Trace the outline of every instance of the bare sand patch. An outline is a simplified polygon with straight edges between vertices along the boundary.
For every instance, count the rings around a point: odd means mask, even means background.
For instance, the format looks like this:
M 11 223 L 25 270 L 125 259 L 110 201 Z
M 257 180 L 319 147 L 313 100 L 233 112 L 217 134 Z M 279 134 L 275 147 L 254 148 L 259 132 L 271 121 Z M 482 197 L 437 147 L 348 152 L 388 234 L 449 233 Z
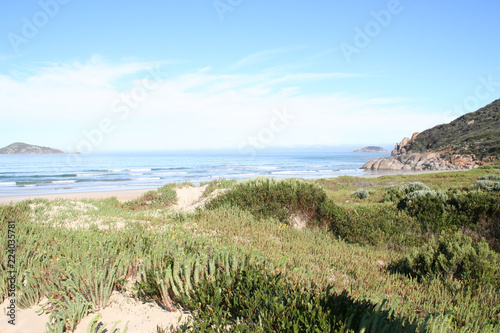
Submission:
M 202 186 L 192 186 L 175 188 L 177 195 L 177 204 L 173 206 L 173 210 L 180 210 L 188 212 L 194 212 L 198 208 L 203 208 L 207 202 L 228 190 L 229 189 L 217 189 L 208 196 L 207 197 L 203 197 L 205 191 L 208 185 Z
M 115 291 L 110 298 L 110 303 L 106 308 L 90 314 L 83 318 L 77 326 L 74 333 L 86 333 L 94 318 L 99 315 L 101 315 L 97 322 L 106 327 L 108 331 L 118 322 L 116 328 L 123 332 L 126 325 L 129 332 L 153 333 L 157 331 L 157 326 L 164 328 L 177 327 L 179 323 L 184 323 L 190 318 L 189 314 L 182 313 L 181 311 L 169 312 L 161 308 L 157 304 L 151 303 L 144 303 Z M 8 324 L 10 318 L 4 315 L 11 300 L 7 299 L 0 306 L 0 332 L 5 333 L 43 333 L 47 331 L 50 315 L 41 311 L 41 305 L 36 306 L 26 309 L 16 309 L 15 321 L 15 325 Z M 46 299 L 39 304 L 43 304 L 47 301 Z
M 10 303 L 10 299 L 6 299 L 0 306 L 0 332 L 5 333 L 23 333 L 27 332 L 34 333 L 44 333 L 47 329 L 46 325 L 49 321 L 49 315 L 44 313 L 36 313 L 42 307 L 37 306 L 27 309 L 21 309 L 17 308 L 15 316 L 15 325 L 12 325 L 7 322 L 12 319 L 8 317 L 5 314 Z
M 104 323 L 109 331 L 116 322 L 120 321 L 116 327 L 122 332 L 127 325 L 128 332 L 157 332 L 157 326 L 164 328 L 168 328 L 172 326 L 177 327 L 180 318 L 182 323 L 189 318 L 189 314 L 184 314 L 180 311 L 173 312 L 169 312 L 161 308 L 157 304 L 151 303 L 144 303 L 129 297 L 127 297 L 120 293 L 115 291 L 110 298 L 110 303 L 105 309 L 98 311 L 83 318 L 77 327 L 74 333 L 86 333 L 89 326 L 94 318 L 99 314 L 102 316 L 97 320 L 104 325 Z
M 204 192 L 208 185 L 204 185 L 206 186 L 196 187 L 188 186 L 175 188 L 177 195 L 177 204 L 173 208 L 177 210 L 194 211 L 195 209 L 194 205 L 201 200 Z

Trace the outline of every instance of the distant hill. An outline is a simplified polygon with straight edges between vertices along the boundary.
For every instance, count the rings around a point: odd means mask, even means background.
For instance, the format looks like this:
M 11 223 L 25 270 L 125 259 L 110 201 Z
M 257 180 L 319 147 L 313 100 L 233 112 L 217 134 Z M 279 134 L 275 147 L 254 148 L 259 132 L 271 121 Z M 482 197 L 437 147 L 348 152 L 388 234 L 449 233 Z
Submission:
M 500 155 L 500 98 L 490 104 L 474 112 L 468 113 L 447 124 L 442 124 L 421 132 L 407 148 L 407 152 L 450 152 L 456 154 L 474 154 L 479 159 L 489 156 L 496 156 Z
M 389 152 L 385 149 L 381 147 L 377 146 L 369 146 L 356 150 L 352 151 L 355 153 L 385 153 Z
M 17 142 L 0 149 L 0 154 L 66 154 L 62 151 L 57 149 L 52 148 L 33 145 L 28 144 L 19 142 Z

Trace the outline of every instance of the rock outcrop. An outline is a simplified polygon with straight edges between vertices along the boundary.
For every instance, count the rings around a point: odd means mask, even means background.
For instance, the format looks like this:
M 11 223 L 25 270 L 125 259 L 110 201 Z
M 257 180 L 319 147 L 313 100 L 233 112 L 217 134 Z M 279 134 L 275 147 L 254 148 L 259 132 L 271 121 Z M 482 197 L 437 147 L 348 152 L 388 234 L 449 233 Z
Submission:
M 431 153 L 405 153 L 367 162 L 362 168 L 369 170 L 412 170 L 416 171 L 433 170 L 439 171 L 456 170 L 467 170 L 472 169 L 482 164 L 482 161 L 478 161 L 474 155 L 451 155 L 444 153 Z
M 483 164 L 483 161 L 478 160 L 474 154 L 452 154 L 449 152 L 433 152 L 415 153 L 411 152 L 411 145 L 420 133 L 414 133 L 411 138 L 405 137 L 401 142 L 396 144 L 394 149 L 391 153 L 390 157 L 380 159 L 367 162 L 362 168 L 368 170 L 412 170 L 416 171 L 433 170 L 445 171 L 450 170 L 469 170 Z

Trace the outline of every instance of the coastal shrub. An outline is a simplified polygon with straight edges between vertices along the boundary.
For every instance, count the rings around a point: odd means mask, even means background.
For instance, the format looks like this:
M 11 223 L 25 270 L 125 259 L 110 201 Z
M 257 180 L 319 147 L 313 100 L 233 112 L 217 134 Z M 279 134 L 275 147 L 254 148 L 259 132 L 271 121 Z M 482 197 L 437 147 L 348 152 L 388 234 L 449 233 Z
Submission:
M 414 232 L 416 227 L 412 218 L 404 211 L 398 210 L 395 206 L 388 204 L 363 204 L 355 207 L 349 206 L 340 207 L 329 199 L 322 205 L 320 209 L 323 225 L 327 225 L 330 231 L 345 241 L 351 243 L 355 243 L 365 245 L 384 245 L 389 247 L 407 245 L 414 245 L 418 243 Z
M 372 331 L 415 331 L 418 325 L 403 319 L 395 318 L 387 311 L 380 310 L 382 306 L 365 301 L 357 301 L 345 292 L 336 295 L 329 286 L 321 288 L 311 283 L 305 283 L 298 281 L 291 281 L 280 271 L 272 271 L 262 264 L 252 266 L 247 266 L 238 271 L 233 271 L 228 274 L 222 274 L 213 280 L 203 280 L 194 288 L 189 297 L 183 296 L 181 302 L 193 313 L 193 320 L 179 328 L 176 332 L 205 332 L 223 328 L 230 332 L 315 332 Z
M 314 183 L 299 179 L 285 179 L 279 180 L 271 178 L 260 177 L 253 179 L 243 181 L 237 185 L 231 190 L 211 200 L 206 206 L 207 209 L 214 209 L 226 205 L 234 206 L 249 211 L 259 218 L 267 218 L 274 217 L 284 223 L 288 223 L 292 214 L 298 215 L 309 220 L 314 219 L 319 220 L 319 210 L 322 204 L 327 198 L 326 193 L 322 187 Z
M 497 193 L 493 193 L 474 190 L 466 191 L 452 191 L 448 202 L 450 212 L 453 216 L 455 223 L 461 226 L 465 226 L 470 227 L 477 224 L 482 221 L 492 219 L 497 219 L 500 215 L 500 195 Z
M 479 167 L 478 169 L 485 169 L 489 170 L 494 169 L 495 171 L 499 171 L 498 169 L 500 166 L 500 162 L 495 162 L 488 164 L 484 164 Z
M 398 202 L 402 199 L 406 197 L 410 194 L 414 192 L 421 191 L 431 191 L 429 187 L 424 184 L 420 182 L 412 182 L 399 186 L 393 185 L 386 188 L 387 190 L 382 201 L 385 202 Z
M 132 210 L 155 209 L 159 209 L 168 207 L 176 203 L 177 199 L 177 194 L 174 188 L 175 184 L 169 184 L 162 187 L 155 191 L 149 191 L 145 193 L 138 198 L 125 203 L 125 206 Z
M 430 191 L 430 188 L 424 184 L 420 182 L 410 182 L 410 183 L 402 185 L 399 189 L 399 192 L 403 193 L 401 194 L 403 195 L 407 195 L 413 192 L 418 191 Z
M 427 197 L 436 197 L 437 195 L 438 194 L 434 191 L 430 190 L 417 190 L 407 194 L 406 196 L 401 199 L 400 200 L 398 204 L 398 208 L 402 209 L 406 209 L 411 202 L 416 200 L 417 199 Z
M 497 193 L 465 189 L 452 189 L 447 192 L 421 191 L 417 191 L 410 194 L 399 201 L 398 208 L 407 211 L 410 216 L 415 217 L 421 226 L 423 232 L 439 232 L 445 230 L 452 231 L 461 228 L 466 228 L 474 232 L 481 232 L 481 229 L 494 229 L 500 217 L 500 205 L 499 201 L 500 197 Z M 488 232 L 483 234 L 490 241 L 495 242 L 494 232 Z
M 492 180 L 492 181 L 496 180 L 500 180 L 500 175 L 492 174 L 486 174 L 488 175 L 484 175 L 478 178 L 478 180 Z
M 323 222 L 325 221 L 329 221 L 329 222 L 337 220 L 345 216 L 346 215 L 346 211 L 342 208 L 337 205 L 332 199 L 328 198 L 327 199 L 323 201 L 319 207 L 319 216 L 320 216 L 324 219 Z
M 359 189 L 352 193 L 353 198 L 354 197 L 360 199 L 365 199 L 369 197 L 369 192 L 365 189 Z
M 208 185 L 207 186 L 203 194 L 203 197 L 207 197 L 213 192 L 218 189 L 226 189 L 231 188 L 238 184 L 238 181 L 235 179 L 225 180 L 227 179 L 218 179 L 220 180 L 216 180 L 209 182 L 204 182 L 200 183 L 200 186 Z
M 386 191 L 382 200 L 382 202 L 396 202 L 400 200 L 402 196 L 402 195 L 399 190 L 399 186 L 395 185 L 385 186 Z
M 479 180 L 475 183 L 475 187 L 485 191 L 500 191 L 500 182 L 495 182 L 491 180 Z
M 434 193 L 430 193 L 430 191 L 423 191 L 424 193 L 417 194 L 413 199 L 403 201 L 409 215 L 415 217 L 422 227 L 422 231 L 426 232 L 430 231 L 434 232 L 438 232 L 447 228 L 448 226 L 446 216 L 447 216 L 446 203 L 443 199 Z M 414 192 L 415 195 L 418 192 Z
M 444 233 L 440 235 L 438 239 L 433 236 L 426 245 L 414 250 L 399 263 L 397 265 L 400 270 L 410 275 L 421 279 L 425 277 L 438 278 L 445 280 L 452 278 L 466 282 L 474 281 L 483 284 L 494 284 L 498 289 L 499 285 L 498 274 L 500 274 L 500 258 L 498 254 L 491 250 L 484 239 L 478 242 L 473 242 L 472 238 L 461 233 L 457 232 L 450 236 Z

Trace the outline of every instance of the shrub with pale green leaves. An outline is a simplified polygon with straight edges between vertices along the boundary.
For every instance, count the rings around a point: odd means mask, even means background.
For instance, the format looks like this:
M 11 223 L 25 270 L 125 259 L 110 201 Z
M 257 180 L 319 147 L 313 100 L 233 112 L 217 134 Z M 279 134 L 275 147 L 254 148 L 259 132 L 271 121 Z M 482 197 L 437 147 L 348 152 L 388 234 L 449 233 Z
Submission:
M 432 192 L 430 188 L 424 184 L 420 182 L 410 182 L 410 183 L 402 185 L 399 187 L 395 186 L 395 185 L 387 187 L 387 191 L 384 197 L 383 201 L 397 202 L 406 197 L 410 194 L 416 192 L 420 191 L 427 192 Z
M 489 174 L 482 176 L 477 179 L 480 180 L 490 180 L 494 181 L 495 180 L 500 180 L 500 175 L 492 174 Z
M 475 183 L 475 187 L 486 191 L 500 191 L 500 182 L 495 182 L 491 180 L 479 180 Z
M 360 199 L 365 199 L 369 197 L 369 192 L 365 189 L 359 188 L 361 189 L 359 189 L 352 193 L 352 196 L 357 198 Z
M 430 188 L 424 184 L 420 182 L 410 182 L 410 183 L 402 185 L 399 189 L 399 193 L 400 192 L 405 195 L 407 195 L 410 193 L 417 191 L 422 191 L 422 190 L 426 191 L 430 191 Z

